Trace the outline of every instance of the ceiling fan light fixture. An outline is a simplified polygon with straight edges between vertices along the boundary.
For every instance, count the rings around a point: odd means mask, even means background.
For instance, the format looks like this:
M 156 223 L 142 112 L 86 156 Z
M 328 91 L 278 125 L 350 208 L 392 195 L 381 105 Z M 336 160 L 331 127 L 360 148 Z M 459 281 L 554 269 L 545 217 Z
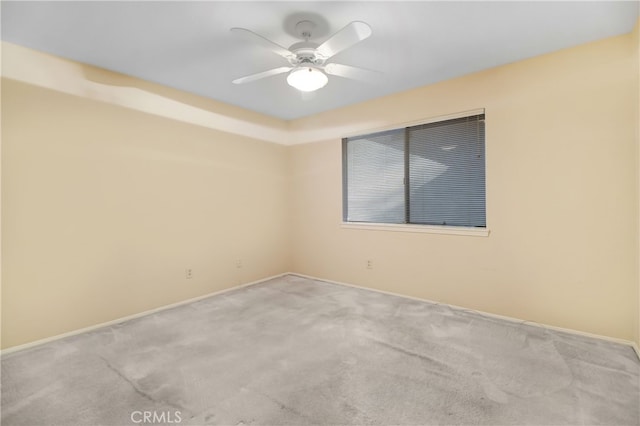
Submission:
M 311 92 L 319 89 L 325 86 L 328 81 L 328 77 L 320 69 L 309 66 L 302 66 L 291 71 L 287 77 L 287 83 L 291 86 L 303 92 Z

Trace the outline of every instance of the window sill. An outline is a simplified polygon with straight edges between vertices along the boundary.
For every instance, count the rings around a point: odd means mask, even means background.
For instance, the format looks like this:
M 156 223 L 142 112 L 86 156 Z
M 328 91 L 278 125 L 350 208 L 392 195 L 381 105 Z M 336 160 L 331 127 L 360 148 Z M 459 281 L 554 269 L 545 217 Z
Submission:
M 404 232 L 421 233 L 425 233 L 468 236 L 488 237 L 490 233 L 489 229 L 485 228 L 478 228 L 447 226 L 424 225 L 404 224 L 370 223 L 346 222 L 341 222 L 341 228 L 346 229 L 374 230 L 381 231 Z

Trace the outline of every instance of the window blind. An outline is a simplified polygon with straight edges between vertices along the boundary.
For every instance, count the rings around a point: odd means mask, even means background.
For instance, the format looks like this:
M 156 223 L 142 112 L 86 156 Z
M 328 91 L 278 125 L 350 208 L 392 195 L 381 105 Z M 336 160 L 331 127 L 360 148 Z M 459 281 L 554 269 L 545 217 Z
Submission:
M 357 222 L 403 223 L 405 219 L 404 179 L 405 175 L 404 130 L 394 130 L 387 132 L 355 138 L 350 138 L 346 144 L 346 183 L 347 204 L 346 220 Z
M 484 116 L 473 116 L 408 128 L 409 137 L 409 222 L 419 224 L 486 227 L 485 203 L 484 120 Z
M 486 227 L 485 184 L 485 143 L 484 114 L 480 114 L 368 135 L 343 139 L 343 219 L 348 222 L 403 223 L 476 227 Z

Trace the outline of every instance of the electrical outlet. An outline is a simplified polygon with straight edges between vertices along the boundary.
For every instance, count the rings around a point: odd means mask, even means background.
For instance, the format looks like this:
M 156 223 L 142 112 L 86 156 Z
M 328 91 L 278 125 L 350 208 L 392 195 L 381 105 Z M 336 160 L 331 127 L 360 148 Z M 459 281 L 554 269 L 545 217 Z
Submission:
M 238 259 L 236 262 L 236 267 L 239 269 L 243 268 L 243 263 L 241 259 Z
M 192 269 L 188 268 L 190 269 L 185 269 L 185 275 L 186 279 L 192 279 L 193 275 L 193 273 Z
M 373 269 L 373 261 L 371 260 L 367 260 L 366 263 L 366 268 L 369 269 Z

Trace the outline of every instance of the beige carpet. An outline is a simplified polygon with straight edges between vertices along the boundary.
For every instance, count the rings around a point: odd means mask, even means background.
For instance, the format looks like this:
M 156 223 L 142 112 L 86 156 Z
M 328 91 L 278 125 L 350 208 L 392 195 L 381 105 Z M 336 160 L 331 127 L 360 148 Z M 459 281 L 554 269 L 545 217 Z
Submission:
M 636 425 L 640 423 L 640 363 L 630 347 L 494 319 L 461 310 L 292 276 L 288 276 L 145 317 L 2 357 L 2 425 L 123 425 L 146 424 L 288 425 L 351 425 L 355 424 L 402 425 L 464 424 L 505 425 Z

